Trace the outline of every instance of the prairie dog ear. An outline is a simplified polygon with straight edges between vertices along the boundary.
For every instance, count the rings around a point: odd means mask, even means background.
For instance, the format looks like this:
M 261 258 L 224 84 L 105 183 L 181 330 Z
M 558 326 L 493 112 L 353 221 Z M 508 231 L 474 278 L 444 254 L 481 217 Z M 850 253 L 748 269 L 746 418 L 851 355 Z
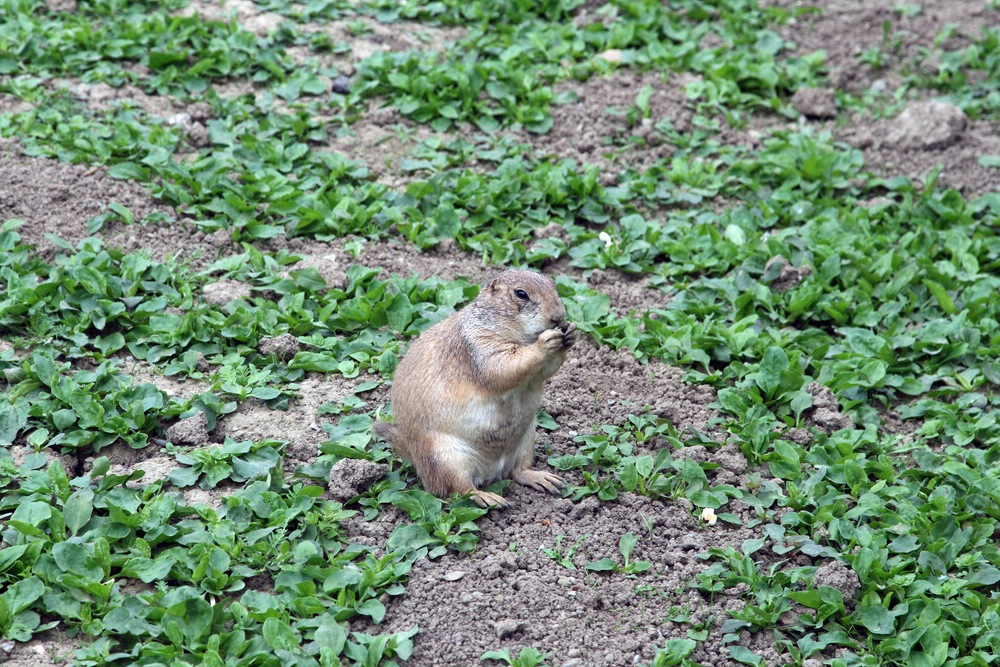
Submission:
M 491 292 L 496 293 L 500 287 L 499 286 L 499 276 L 495 276 L 487 282 L 486 286 Z

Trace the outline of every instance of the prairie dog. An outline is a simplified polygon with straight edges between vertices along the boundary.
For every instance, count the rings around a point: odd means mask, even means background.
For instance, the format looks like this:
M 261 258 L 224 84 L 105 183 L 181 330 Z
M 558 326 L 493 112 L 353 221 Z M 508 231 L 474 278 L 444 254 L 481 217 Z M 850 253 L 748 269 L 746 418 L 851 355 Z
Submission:
M 473 303 L 422 333 L 397 367 L 390 395 L 395 423 L 377 422 L 374 430 L 413 464 L 426 490 L 439 496 L 468 493 L 482 507 L 510 505 L 501 495 L 480 490 L 480 486 L 505 478 L 554 494 L 566 484 L 552 472 L 531 470 L 534 460 L 534 431 L 544 383 L 560 368 L 576 338 L 576 326 L 565 321 L 566 312 L 552 279 L 526 270 L 508 270 L 488 280 Z

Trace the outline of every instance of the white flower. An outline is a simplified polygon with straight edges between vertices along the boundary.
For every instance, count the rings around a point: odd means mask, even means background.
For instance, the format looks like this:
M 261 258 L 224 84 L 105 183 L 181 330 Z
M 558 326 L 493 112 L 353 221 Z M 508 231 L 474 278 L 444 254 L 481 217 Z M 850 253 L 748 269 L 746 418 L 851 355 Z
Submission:
M 709 507 L 707 507 L 702 510 L 701 517 L 708 525 L 713 525 L 717 522 L 718 518 L 713 509 Z
M 607 232 L 603 231 L 599 233 L 599 239 L 604 243 L 606 248 L 608 248 L 612 246 L 614 242 L 611 236 Z

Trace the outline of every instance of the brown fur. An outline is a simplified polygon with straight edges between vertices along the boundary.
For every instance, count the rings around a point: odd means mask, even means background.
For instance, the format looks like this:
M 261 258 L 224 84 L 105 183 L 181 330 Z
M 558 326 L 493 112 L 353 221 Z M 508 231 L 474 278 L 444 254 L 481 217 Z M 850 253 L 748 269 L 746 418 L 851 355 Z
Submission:
M 377 422 L 374 432 L 392 444 L 400 455 L 413 461 L 424 487 L 433 494 L 469 493 L 481 506 L 508 505 L 500 495 L 482 491 L 477 487 L 505 477 L 553 493 L 565 484 L 553 473 L 531 470 L 534 460 L 534 427 L 544 383 L 559 369 L 576 337 L 575 325 L 565 322 L 565 310 L 551 279 L 530 271 L 512 270 L 499 274 L 486 283 L 473 303 L 425 332 L 414 343 L 397 368 L 390 395 L 395 423 Z

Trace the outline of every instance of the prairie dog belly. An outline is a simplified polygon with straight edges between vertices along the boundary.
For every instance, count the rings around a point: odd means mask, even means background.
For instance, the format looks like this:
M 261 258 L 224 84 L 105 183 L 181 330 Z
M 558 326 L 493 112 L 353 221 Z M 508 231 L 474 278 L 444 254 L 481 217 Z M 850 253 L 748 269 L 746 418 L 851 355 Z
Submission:
M 464 469 L 473 471 L 473 476 L 486 482 L 507 476 L 522 459 L 521 449 L 525 446 L 532 446 L 533 440 L 532 434 L 541 395 L 519 388 L 498 396 L 487 396 L 474 391 L 464 402 L 461 410 L 455 412 L 455 418 L 437 438 L 437 447 L 439 455 L 461 465 Z
M 512 453 L 510 455 L 502 453 L 495 457 L 483 456 L 484 452 L 460 438 L 449 434 L 439 434 L 435 440 L 435 457 L 444 465 L 465 471 L 471 479 L 473 485 L 477 487 L 489 484 L 496 480 L 508 477 L 518 457 Z
M 534 426 L 538 407 L 540 402 L 540 396 L 519 388 L 498 396 L 473 395 L 466 403 L 464 413 L 455 434 L 474 443 L 480 443 L 487 451 L 502 450 L 519 447 L 526 432 Z

